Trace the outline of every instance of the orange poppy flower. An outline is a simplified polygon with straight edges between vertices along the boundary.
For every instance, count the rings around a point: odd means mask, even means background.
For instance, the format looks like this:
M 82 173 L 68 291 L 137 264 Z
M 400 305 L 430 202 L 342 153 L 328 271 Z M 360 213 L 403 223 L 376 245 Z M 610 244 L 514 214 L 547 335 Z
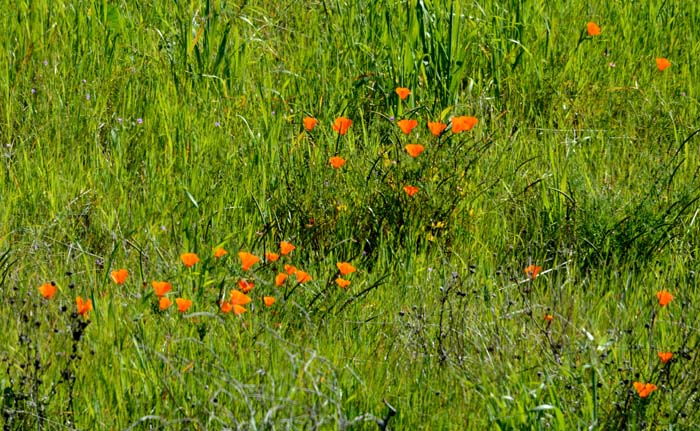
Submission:
M 428 127 L 431 133 L 432 134 L 437 137 L 441 135 L 448 125 L 438 121 L 436 122 L 428 122 Z
M 656 58 L 656 64 L 659 71 L 663 71 L 672 65 L 672 64 L 668 59 L 664 58 Z
M 199 260 L 198 256 L 194 253 L 185 253 L 181 255 L 181 260 L 184 265 L 186 268 L 190 268 L 200 261 Z
M 641 398 L 645 398 L 649 396 L 652 392 L 658 389 L 656 385 L 651 383 L 633 382 L 633 386 L 636 391 Z
M 280 253 L 284 256 L 285 256 L 291 253 L 296 247 L 292 244 L 288 242 L 284 241 L 280 241 Z
M 85 300 L 81 297 L 79 295 L 76 299 L 77 313 L 85 317 L 87 317 L 87 313 L 92 310 L 93 310 L 92 301 L 89 299 Z
M 249 282 L 243 279 L 242 279 L 238 281 L 238 285 L 241 291 L 245 293 L 247 293 L 251 291 L 254 287 L 255 286 L 254 282 Z
M 221 312 L 226 314 L 232 311 L 233 309 L 233 304 L 232 304 L 229 302 L 225 301 L 221 301 L 220 304 L 220 308 Z
M 351 283 L 350 281 L 342 278 L 336 278 L 335 282 L 339 287 L 344 289 L 348 287 Z
M 172 305 L 172 301 L 169 298 L 165 297 L 161 297 L 159 301 L 159 309 L 162 311 L 166 310 L 168 308 Z
M 459 133 L 463 131 L 468 131 L 472 129 L 478 123 L 478 119 L 474 117 L 468 116 L 460 116 L 452 118 L 452 133 Z
M 275 286 L 279 287 L 282 286 L 288 277 L 288 275 L 284 273 L 280 273 L 276 275 L 275 280 Z
M 251 298 L 249 296 L 242 292 L 234 289 L 230 291 L 230 295 L 231 297 L 230 301 L 232 305 L 245 305 L 251 302 Z
M 405 148 L 409 155 L 414 158 L 418 157 L 424 150 L 424 146 L 423 146 L 419 144 L 407 144 Z
M 41 285 L 39 289 L 40 293 L 44 298 L 48 299 L 52 299 L 56 292 L 57 292 L 57 288 L 55 284 L 56 283 L 50 282 L 52 283 L 45 283 Z
M 284 267 L 285 271 L 288 275 L 292 275 L 297 272 L 297 268 L 295 266 L 287 264 L 285 264 Z
M 339 271 L 342 275 L 346 275 L 352 273 L 356 271 L 356 269 L 354 266 L 347 262 L 337 262 L 336 265 Z
M 589 36 L 594 37 L 592 36 L 597 36 L 601 34 L 601 30 L 599 26 L 594 22 L 588 22 L 587 25 L 587 32 Z
M 128 277 L 129 273 L 128 270 L 124 269 L 117 269 L 119 270 L 112 271 L 110 275 L 112 280 L 117 284 L 119 285 L 123 285 Z
M 268 296 L 264 296 L 263 299 L 264 304 L 268 307 L 272 306 L 275 302 L 276 301 L 274 297 Z
M 524 271 L 529 278 L 534 280 L 543 268 L 541 266 L 529 265 L 530 266 L 526 267 Z
M 241 258 L 242 267 L 243 271 L 245 271 L 249 270 L 252 266 L 260 261 L 260 259 L 256 256 L 248 252 L 247 252 L 242 251 L 238 253 L 240 260 Z
M 318 120 L 316 118 L 310 117 L 304 117 L 303 122 L 304 128 L 308 131 L 309 131 L 313 130 L 316 125 L 318 124 Z
M 411 197 L 415 195 L 419 190 L 419 188 L 411 185 L 407 185 L 403 188 L 405 192 L 405 193 L 409 195 Z
M 672 358 L 673 357 L 673 353 L 671 352 L 659 352 L 658 355 L 659 358 L 662 363 L 665 364 L 669 362 Z
M 667 291 L 660 291 L 656 293 L 659 303 L 659 305 L 663 307 L 673 300 L 674 296 L 670 293 Z
M 329 159 L 330 166 L 331 165 L 334 169 L 338 169 L 344 165 L 345 165 L 346 161 L 346 160 L 341 157 L 337 156 L 334 156 Z
M 218 248 L 214 249 L 213 254 L 216 259 L 218 259 L 224 256 L 229 253 L 222 247 L 216 247 Z
M 278 260 L 279 258 L 279 254 L 272 252 L 265 252 L 265 257 L 266 261 L 270 262 L 274 262 Z
M 401 100 L 405 100 L 411 93 L 411 90 L 407 88 L 401 87 L 399 87 L 395 89 L 395 91 Z
M 411 133 L 411 132 L 418 124 L 417 120 L 413 119 L 408 120 L 406 119 L 402 119 L 397 122 L 397 124 L 403 133 L 407 135 Z
M 178 311 L 182 313 L 186 312 L 191 306 L 192 304 L 192 300 L 188 299 L 180 298 L 176 298 L 175 302 L 178 308 Z
M 233 306 L 233 311 L 235 315 L 240 315 L 248 311 L 247 310 L 247 309 L 241 305 L 235 304 Z
M 550 322 L 554 319 L 554 316 L 550 314 L 545 314 L 543 318 L 544 318 L 545 321 Z
M 153 289 L 154 287 L 155 295 L 158 297 L 162 297 L 166 294 L 172 290 L 172 286 L 169 282 L 161 281 L 153 281 L 152 284 Z
M 336 118 L 333 124 L 333 130 L 341 135 L 346 135 L 347 131 L 352 124 L 352 120 L 349 119 L 341 116 L 341 117 Z
M 312 277 L 307 273 L 301 270 L 297 270 L 295 273 L 296 277 L 298 283 L 304 283 L 312 280 Z

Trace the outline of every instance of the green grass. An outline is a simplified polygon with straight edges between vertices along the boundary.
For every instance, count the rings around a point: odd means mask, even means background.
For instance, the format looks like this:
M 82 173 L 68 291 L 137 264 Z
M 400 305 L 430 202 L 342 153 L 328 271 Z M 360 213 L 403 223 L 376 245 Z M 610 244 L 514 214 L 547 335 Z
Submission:
M 395 408 L 387 429 L 691 429 L 697 427 L 698 360 L 699 179 L 700 7 L 686 0 L 628 2 L 410 1 L 109 2 L 36 0 L 2 3 L 0 65 L 0 315 L 0 401 L 4 429 L 374 429 Z M 247 312 L 239 316 L 221 313 L 218 304 L 242 277 L 255 282 Z M 277 251 L 282 239 L 297 246 L 289 256 L 242 271 L 237 252 Z M 175 297 L 192 298 L 188 312 L 160 311 L 150 282 L 170 281 Z M 425 122 L 472 115 L 480 121 L 471 131 L 431 136 Z M 274 278 L 286 262 L 311 274 L 312 282 L 275 287 Z M 355 265 L 348 290 L 336 287 L 337 261 Z M 90 298 L 94 308 L 87 319 L 76 314 L 75 296 Z M 334 132 L 330 125 L 341 114 L 354 122 L 345 136 Z M 407 137 L 394 123 L 401 118 L 417 118 L 419 126 Z M 633 382 L 652 382 L 659 388 L 647 398 L 638 397 Z M 53 280 L 59 289 L 52 300 L 43 299 L 38 287 Z M 202 260 L 189 270 L 179 260 L 182 253 L 195 251 Z M 126 283 L 118 287 L 109 277 L 118 267 L 130 270 Z M 675 295 L 672 303 L 660 308 L 655 294 L 664 289 Z M 420 142 L 426 151 L 412 159 L 403 147 Z M 523 271 L 531 263 L 544 269 L 533 281 Z M 599 23 L 602 35 L 586 36 L 588 21 Z M 327 162 L 335 154 L 348 162 L 336 171 Z M 304 116 L 320 120 L 315 130 L 303 130 Z M 673 65 L 661 73 L 655 58 L 667 57 Z M 656 353 L 672 350 L 674 359 L 662 365 Z M 401 102 L 394 88 L 410 87 L 412 94 Z M 221 245 L 230 253 L 217 260 L 211 250 Z M 411 198 L 402 189 L 408 183 L 421 189 Z M 261 305 L 263 295 L 277 298 L 272 308 Z

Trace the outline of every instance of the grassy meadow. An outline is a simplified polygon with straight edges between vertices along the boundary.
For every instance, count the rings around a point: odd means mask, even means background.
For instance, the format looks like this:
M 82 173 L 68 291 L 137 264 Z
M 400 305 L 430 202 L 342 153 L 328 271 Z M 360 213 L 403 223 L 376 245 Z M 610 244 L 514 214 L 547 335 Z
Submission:
M 0 337 L 0 419 L 5 430 L 206 430 L 452 430 L 699 429 L 700 376 L 700 260 L 700 6 L 691 0 L 592 1 L 323 0 L 191 1 L 5 0 L 0 8 Z

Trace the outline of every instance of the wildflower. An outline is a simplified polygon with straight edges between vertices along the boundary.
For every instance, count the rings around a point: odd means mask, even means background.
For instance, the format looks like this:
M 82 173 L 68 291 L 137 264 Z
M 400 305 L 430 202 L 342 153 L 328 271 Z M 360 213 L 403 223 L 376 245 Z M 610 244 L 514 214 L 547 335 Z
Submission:
M 447 125 L 441 122 L 437 121 L 438 122 L 428 122 L 428 127 L 431 133 L 432 134 L 437 137 L 441 135 L 445 129 L 446 129 Z
M 55 284 L 56 283 L 50 282 L 52 283 L 45 283 L 40 286 L 39 290 L 41 295 L 46 299 L 52 299 L 56 292 L 57 292 L 57 288 Z
M 318 124 L 318 120 L 316 118 L 310 117 L 304 117 L 303 122 L 304 128 L 308 131 L 309 131 L 313 130 L 316 125 Z
M 222 247 L 218 247 L 213 250 L 213 256 L 217 259 L 219 259 L 229 253 Z
M 424 150 L 424 146 L 423 146 L 419 144 L 407 144 L 405 148 L 409 155 L 414 158 L 418 157 Z
M 251 302 L 251 298 L 249 296 L 242 292 L 234 289 L 230 291 L 230 295 L 231 297 L 230 301 L 232 305 L 245 305 Z
M 247 310 L 247 309 L 241 305 L 235 304 L 233 306 L 233 311 L 235 315 L 240 315 L 248 311 Z
M 339 287 L 344 289 L 348 287 L 351 283 L 350 281 L 342 278 L 336 278 L 335 282 Z
M 415 195 L 419 190 L 419 188 L 411 185 L 407 185 L 403 188 L 405 192 L 405 193 L 409 195 L 411 197 Z
M 597 36 L 601 34 L 601 30 L 599 26 L 594 22 L 588 22 L 587 25 L 587 32 L 589 36 L 594 37 L 592 36 Z
M 529 278 L 533 280 L 535 279 L 542 269 L 542 267 L 541 266 L 529 265 L 530 266 L 526 267 L 524 271 Z
M 172 305 L 172 301 L 169 298 L 165 297 L 161 297 L 159 301 L 159 308 L 162 312 L 163 311 L 167 309 Z
M 275 302 L 277 300 L 273 297 L 269 296 L 264 296 L 263 299 L 264 304 L 268 307 L 272 306 Z
M 478 123 L 478 119 L 474 117 L 468 116 L 460 116 L 452 118 L 452 133 L 459 133 L 463 131 L 468 131 L 472 129 Z
M 335 169 L 337 169 L 345 165 L 346 161 L 346 160 L 341 157 L 337 156 L 332 156 L 329 160 L 330 165 Z
M 251 291 L 254 287 L 254 282 L 249 282 L 243 279 L 242 279 L 238 281 L 238 285 L 241 290 L 245 293 L 247 293 Z
M 407 88 L 401 87 L 399 87 L 395 89 L 395 91 L 401 100 L 405 100 L 411 93 L 411 90 Z
M 220 304 L 220 310 L 224 313 L 226 314 L 232 311 L 233 309 L 233 304 L 229 303 L 231 302 L 221 301 Z
M 659 71 L 663 71 L 672 65 L 672 64 L 668 59 L 664 58 L 656 58 L 656 64 Z
M 659 358 L 662 363 L 665 364 L 669 362 L 672 358 L 673 357 L 673 353 L 671 352 L 659 352 L 658 355 Z
M 545 321 L 550 322 L 554 319 L 554 316 L 550 314 L 545 314 L 543 318 Z
M 247 252 L 242 251 L 238 253 L 240 260 L 241 258 L 242 267 L 243 271 L 245 271 L 249 270 L 252 266 L 260 261 L 260 259 L 256 256 L 248 252 Z
M 186 312 L 191 306 L 192 304 L 192 300 L 179 297 L 175 301 L 178 308 L 178 311 L 182 313 Z
M 352 120 L 349 119 L 342 116 L 335 119 L 335 120 L 332 127 L 334 131 L 340 134 L 340 135 L 344 135 L 348 132 L 347 131 L 352 124 Z
M 397 124 L 403 133 L 407 135 L 411 133 L 411 132 L 418 124 L 417 120 L 413 119 L 408 120 L 406 119 L 402 119 L 397 122 Z
M 297 268 L 295 266 L 287 264 L 285 264 L 284 267 L 285 271 L 288 275 L 292 275 L 296 273 L 297 272 Z
M 76 299 L 77 313 L 85 317 L 87 317 L 87 313 L 92 310 L 93 310 L 92 301 L 89 299 L 85 300 L 81 297 L 79 295 Z
M 356 269 L 354 266 L 347 262 L 337 262 L 336 265 L 339 271 L 342 275 L 346 275 L 352 273 L 356 271 Z
M 280 253 L 284 256 L 285 256 L 291 253 L 296 247 L 292 244 L 288 242 L 284 241 L 280 241 Z
M 153 289 L 154 287 L 155 295 L 158 297 L 163 297 L 164 295 L 172 290 L 172 286 L 169 282 L 161 281 L 153 281 L 152 284 Z
M 279 287 L 282 286 L 288 277 L 288 275 L 284 273 L 280 273 L 276 275 L 275 280 L 275 286 Z
M 185 253 L 181 255 L 181 260 L 184 265 L 186 268 L 190 268 L 200 261 L 199 260 L 198 256 L 194 253 Z
M 651 383 L 648 383 L 634 382 L 633 385 L 638 394 L 641 398 L 645 398 L 649 396 L 652 392 L 658 389 L 656 385 Z
M 266 261 L 270 262 L 274 262 L 278 260 L 279 258 L 279 254 L 272 252 L 265 252 L 265 257 Z
M 124 269 L 117 269 L 119 270 L 112 271 L 110 275 L 112 280 L 117 284 L 119 285 L 123 285 L 128 277 L 129 273 L 128 270 Z
M 295 273 L 297 280 L 298 283 L 304 283 L 312 280 L 312 277 L 307 273 L 301 270 L 297 270 Z
M 663 307 L 673 300 L 674 296 L 670 293 L 667 291 L 660 291 L 656 293 L 659 303 L 659 305 Z

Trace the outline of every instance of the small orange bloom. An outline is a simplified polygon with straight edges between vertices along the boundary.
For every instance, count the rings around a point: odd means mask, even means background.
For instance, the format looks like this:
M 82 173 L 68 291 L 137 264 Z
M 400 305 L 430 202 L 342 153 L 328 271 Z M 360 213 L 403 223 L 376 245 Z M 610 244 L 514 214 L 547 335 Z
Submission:
M 297 282 L 302 283 L 304 283 L 312 280 L 312 277 L 307 273 L 301 270 L 297 270 L 295 273 L 297 280 Z
M 175 302 L 178 308 L 178 311 L 182 313 L 186 312 L 191 306 L 192 304 L 192 300 L 181 298 L 176 298 Z
M 411 197 L 415 195 L 419 190 L 419 188 L 411 185 L 405 185 L 404 188 L 405 193 L 409 195 Z
M 441 135 L 446 128 L 447 124 L 437 121 L 438 122 L 428 122 L 428 127 L 431 133 L 432 134 L 437 137 Z
M 169 282 L 161 281 L 153 281 L 152 284 L 153 289 L 154 287 L 155 295 L 158 297 L 162 297 L 166 294 L 172 290 L 172 286 Z
M 229 253 L 222 247 L 217 247 L 213 252 L 214 257 L 218 259 L 224 256 Z
M 651 383 L 647 383 L 635 382 L 633 384 L 634 389 L 636 390 L 638 394 L 641 398 L 645 398 L 649 395 L 654 391 L 658 389 L 656 385 Z
M 459 133 L 463 131 L 468 131 L 472 129 L 478 123 L 478 119 L 474 117 L 468 116 L 460 116 L 452 118 L 452 133 Z
M 529 265 L 530 266 L 526 267 L 524 271 L 529 278 L 534 280 L 543 268 L 541 266 Z
M 594 37 L 592 36 L 597 36 L 601 34 L 601 30 L 599 26 L 594 22 L 588 22 L 587 25 L 587 32 L 589 36 Z
M 229 302 L 225 301 L 221 301 L 220 304 L 220 309 L 222 313 L 226 314 L 232 311 L 233 309 L 233 304 L 232 304 Z
M 405 100 L 411 93 L 411 90 L 407 88 L 401 87 L 399 87 L 395 89 L 395 91 L 401 100 Z
M 279 258 L 279 254 L 272 252 L 265 252 L 265 257 L 266 261 L 270 262 L 274 262 L 278 260 Z
M 77 313 L 85 317 L 87 317 L 87 313 L 92 310 L 93 310 L 92 301 L 89 299 L 85 301 L 82 297 L 78 296 L 76 299 Z
M 411 133 L 411 132 L 418 124 L 417 120 L 413 119 L 408 120 L 406 119 L 402 119 L 397 122 L 397 124 L 403 133 L 407 135 Z
M 658 355 L 659 358 L 662 363 L 665 364 L 669 362 L 672 358 L 673 357 L 673 353 L 671 352 L 659 352 Z
M 123 285 L 128 277 L 129 273 L 128 270 L 124 269 L 117 269 L 119 270 L 112 271 L 110 275 L 115 284 L 122 285 Z
M 159 301 L 159 309 L 162 311 L 166 310 L 168 308 L 172 305 L 172 301 L 169 298 L 165 297 L 161 297 Z
M 272 306 L 275 302 L 276 301 L 274 297 L 268 296 L 264 296 L 263 299 L 264 304 L 268 307 Z
M 339 271 L 342 275 L 346 275 L 352 273 L 356 271 L 356 269 L 354 266 L 347 262 L 337 262 L 336 265 Z
M 240 315 L 248 311 L 247 310 L 247 309 L 241 305 L 235 304 L 233 306 L 233 311 L 235 315 Z
M 292 275 L 297 272 L 297 268 L 295 266 L 287 264 L 285 264 L 284 267 L 285 271 L 288 275 Z
M 554 319 L 554 316 L 550 314 L 545 314 L 543 318 L 544 318 L 545 321 L 550 322 Z
M 656 64 L 659 71 L 663 71 L 672 65 L 672 64 L 668 59 L 664 58 L 656 58 Z
M 419 156 L 424 150 L 424 146 L 419 144 L 407 144 L 405 148 L 409 155 L 414 158 Z
M 181 260 L 184 265 L 186 268 L 190 268 L 200 261 L 199 260 L 198 256 L 194 253 L 185 253 L 181 255 Z
M 333 130 L 341 135 L 346 135 L 347 131 L 352 124 L 352 120 L 349 119 L 341 116 L 341 117 L 336 118 L 333 124 Z
M 335 282 L 339 287 L 344 289 L 348 287 L 351 283 L 350 281 L 342 278 L 336 278 Z
M 231 297 L 230 301 L 232 305 L 245 305 L 251 302 L 251 298 L 249 296 L 242 292 L 234 289 L 230 291 L 230 295 Z
M 345 165 L 346 161 L 346 160 L 341 157 L 337 156 L 334 156 L 329 159 L 330 166 L 331 165 L 334 169 L 338 169 L 344 165 Z
M 304 128 L 308 131 L 309 131 L 313 130 L 316 125 L 318 124 L 318 120 L 316 118 L 310 117 L 304 117 L 303 122 Z
M 659 305 L 663 307 L 673 300 L 674 296 L 670 293 L 667 291 L 660 291 L 656 293 L 659 303 Z
M 292 244 L 288 242 L 284 241 L 280 241 L 280 253 L 284 256 L 285 256 L 291 253 L 296 247 Z
M 251 291 L 254 287 L 255 286 L 254 282 L 250 282 L 243 279 L 242 279 L 238 281 L 238 285 L 241 291 L 245 293 L 247 293 Z
M 55 284 L 56 283 L 50 282 L 52 283 L 45 283 L 41 285 L 39 289 L 42 296 L 47 299 L 52 299 L 56 292 L 57 292 L 57 288 Z
M 275 280 L 275 286 L 279 287 L 282 286 L 288 277 L 288 275 L 284 273 L 280 273 L 276 275 Z
M 260 259 L 256 256 L 248 252 L 247 252 L 242 251 L 238 253 L 240 260 L 241 258 L 242 267 L 243 271 L 245 271 L 249 270 L 252 266 L 260 261 Z

